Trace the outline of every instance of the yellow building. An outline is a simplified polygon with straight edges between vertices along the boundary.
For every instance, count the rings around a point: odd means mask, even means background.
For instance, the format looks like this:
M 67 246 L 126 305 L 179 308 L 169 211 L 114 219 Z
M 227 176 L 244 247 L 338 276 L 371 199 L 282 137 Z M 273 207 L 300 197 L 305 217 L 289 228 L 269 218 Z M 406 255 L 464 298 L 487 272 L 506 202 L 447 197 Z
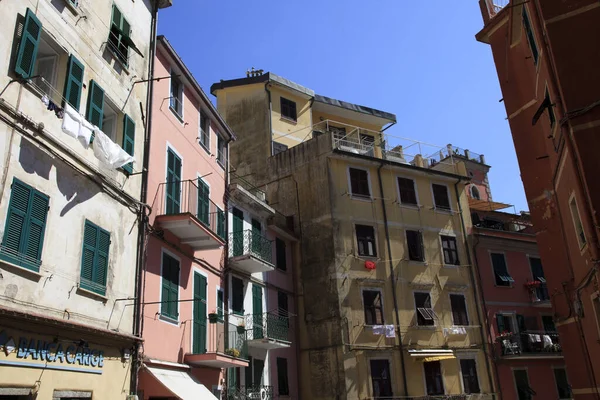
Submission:
M 452 157 L 452 148 L 439 148 L 385 134 L 385 130 L 397 121 L 393 114 L 317 95 L 313 91 L 271 73 L 213 84 L 211 91 L 217 98 L 218 109 L 239 137 L 231 149 L 232 168 L 266 191 L 269 204 L 277 210 L 280 218 L 272 218 L 271 225 L 293 230 L 300 239 L 295 250 L 299 337 L 298 375 L 300 392 L 294 399 L 365 399 L 409 396 L 465 394 L 478 398 L 491 398 L 491 374 L 484 344 L 466 235 L 471 225 L 465 188 L 469 180 L 463 163 Z

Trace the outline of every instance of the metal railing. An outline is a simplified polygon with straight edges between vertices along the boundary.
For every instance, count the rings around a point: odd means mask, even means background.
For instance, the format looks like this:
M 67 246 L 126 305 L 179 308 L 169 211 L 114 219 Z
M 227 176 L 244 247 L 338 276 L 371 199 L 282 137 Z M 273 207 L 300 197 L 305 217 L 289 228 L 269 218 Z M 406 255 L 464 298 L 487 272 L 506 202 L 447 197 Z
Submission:
M 193 340 L 192 353 L 196 354 L 217 353 L 224 354 L 241 359 L 248 359 L 248 350 L 245 332 L 239 332 L 236 325 L 224 322 L 218 316 L 216 321 L 207 319 L 206 332 L 206 347 L 202 346 L 202 337 Z
M 487 8 L 490 18 L 493 17 L 497 14 L 510 3 L 510 0 L 486 0 L 486 4 Z
M 228 400 L 248 400 L 252 399 L 263 400 L 272 400 L 274 397 L 274 391 L 273 386 L 263 385 L 249 385 L 245 386 L 241 386 L 234 388 L 225 388 L 222 393 L 223 397 L 221 398 Z
M 246 180 L 234 174 L 230 174 L 230 184 L 234 184 L 238 185 L 242 187 L 256 197 L 261 201 L 266 202 L 266 196 L 265 192 L 256 187 Z
M 257 314 L 250 314 L 245 316 L 246 336 L 247 340 L 266 339 L 270 339 L 289 342 L 289 319 L 290 318 L 268 312 L 267 313 Z
M 533 354 L 538 354 L 555 355 L 562 352 L 558 332 L 530 331 L 524 331 L 517 333 L 513 333 L 506 335 L 497 338 L 497 345 L 501 356 L 513 356 Z
M 272 241 L 263 236 L 260 233 L 250 230 L 231 232 L 229 235 L 229 257 L 235 257 L 249 254 L 260 259 L 261 260 L 270 264 L 272 263 Z
M 159 215 L 177 215 L 189 213 L 197 220 L 213 233 L 223 239 L 225 239 L 225 214 L 207 195 L 208 192 L 200 191 L 197 180 L 178 180 L 159 184 L 152 208 Z

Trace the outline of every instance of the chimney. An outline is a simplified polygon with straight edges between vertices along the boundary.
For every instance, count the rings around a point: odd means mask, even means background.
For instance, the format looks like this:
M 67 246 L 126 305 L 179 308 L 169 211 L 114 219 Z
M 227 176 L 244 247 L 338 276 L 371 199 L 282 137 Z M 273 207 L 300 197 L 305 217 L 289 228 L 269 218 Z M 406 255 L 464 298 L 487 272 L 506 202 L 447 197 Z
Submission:
M 480 158 L 480 162 L 483 164 L 487 163 L 485 161 L 484 155 L 482 154 L 478 157 Z
M 464 155 L 467 160 L 471 159 L 470 158 L 470 151 L 467 149 L 464 150 Z
M 452 146 L 451 144 L 447 144 L 447 148 L 448 156 L 452 156 L 453 155 L 453 151 Z

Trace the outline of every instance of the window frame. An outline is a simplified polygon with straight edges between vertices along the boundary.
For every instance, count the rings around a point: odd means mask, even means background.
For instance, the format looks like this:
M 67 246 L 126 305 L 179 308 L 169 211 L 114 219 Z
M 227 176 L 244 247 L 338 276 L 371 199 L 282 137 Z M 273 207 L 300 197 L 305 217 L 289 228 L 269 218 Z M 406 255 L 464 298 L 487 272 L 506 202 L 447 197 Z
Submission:
M 160 311 L 159 309 L 160 319 L 171 324 L 179 325 L 179 318 L 181 314 L 179 298 L 180 298 L 181 286 L 181 258 L 174 253 L 163 247 L 161 250 L 161 278 L 159 291 L 160 305 Z M 162 293 L 164 274 L 164 254 L 176 260 L 179 265 L 178 278 L 177 311 L 177 317 L 175 318 L 164 313 L 162 309 L 163 305 L 163 300 Z
M 211 154 L 211 121 L 207 114 L 203 110 L 199 110 L 199 143 L 202 148 L 209 154 Z
M 451 315 L 453 326 L 459 326 L 466 327 L 470 326 L 470 321 L 471 321 L 468 309 L 467 296 L 463 293 L 449 293 L 449 298 L 451 313 L 450 312 Z M 454 311 L 452 305 L 452 297 L 455 296 L 459 296 L 463 298 L 465 315 L 467 324 L 457 324 L 454 317 Z
M 581 216 L 581 214 L 578 206 L 578 202 L 574 192 L 572 192 L 569 198 L 569 207 L 572 220 L 573 224 L 574 232 L 581 251 L 586 247 L 587 243 L 587 237 Z
M 456 235 L 448 233 L 440 233 L 439 238 L 440 243 L 440 247 L 442 251 L 443 262 L 443 266 L 446 267 L 456 268 L 461 266 L 460 261 L 460 256 L 457 237 Z M 447 250 L 444 246 L 444 239 L 450 239 L 454 241 L 455 249 L 453 250 L 449 248 Z M 446 250 L 450 252 L 453 251 L 455 254 L 455 263 L 447 262 L 446 257 Z
M 184 117 L 184 85 L 180 77 L 181 74 L 171 68 L 170 67 L 169 74 L 169 108 L 175 115 L 181 123 L 183 123 Z M 177 90 L 178 93 L 174 96 L 173 85 L 174 80 L 178 85 Z M 174 107 L 172 102 L 174 99 L 179 102 L 180 106 L 180 113 L 177 108 L 177 102 Z
M 131 42 L 131 35 L 132 27 L 130 22 L 125 18 L 124 14 L 118 6 L 113 2 L 111 10 L 111 17 L 109 27 L 109 35 L 106 43 L 108 48 L 113 54 L 116 59 L 127 69 L 129 65 L 130 47 L 132 47 L 127 44 L 123 44 L 127 47 L 127 54 L 121 54 L 119 46 L 122 45 L 125 38 L 129 39 Z M 115 27 L 120 31 L 118 38 L 112 31 L 113 29 L 114 13 L 115 7 L 121 16 L 120 26 Z M 111 42 L 111 38 L 114 35 L 117 42 L 117 48 L 114 48 L 115 45 Z M 123 26 L 125 22 L 129 27 L 129 32 L 123 32 Z
M 481 194 L 479 189 L 476 184 L 471 184 L 469 190 L 471 197 L 472 198 L 476 200 L 481 200 Z
M 381 288 L 373 287 L 361 287 L 361 301 L 363 310 L 364 326 L 385 325 L 384 300 L 383 291 Z M 380 305 L 378 308 L 374 303 L 368 309 L 365 302 L 365 292 L 375 292 L 379 293 Z M 368 311 L 372 313 L 375 318 L 374 324 L 369 324 L 367 316 L 369 314 Z M 377 323 L 377 310 L 379 309 L 381 319 L 381 323 Z
M 499 251 L 489 250 L 488 253 L 489 253 L 490 263 L 492 269 L 492 273 L 494 278 L 494 283 L 495 287 L 501 287 L 512 288 L 514 283 L 514 279 L 510 273 L 509 269 L 506 255 L 504 251 Z M 492 254 L 501 254 L 503 257 L 507 275 L 504 277 L 508 280 L 504 280 L 500 278 L 500 274 L 496 275 L 496 269 L 494 265 L 493 258 Z M 507 282 L 507 284 L 499 284 L 498 279 L 503 282 Z
M 401 206 L 413 208 L 419 208 L 420 204 L 419 203 L 419 199 L 416 180 L 402 176 L 396 176 L 396 182 L 398 193 L 399 202 Z M 402 190 L 400 186 L 400 179 L 407 181 L 412 181 L 413 187 L 414 199 L 415 197 L 415 203 L 406 202 L 402 200 Z
M 372 193 L 373 194 L 370 176 L 370 172 L 368 168 L 365 168 L 353 166 L 348 166 L 347 169 L 348 183 L 349 193 L 351 198 L 353 199 L 367 201 L 372 201 L 373 199 Z M 368 190 L 369 193 L 367 195 L 353 192 L 352 179 L 352 170 L 362 171 L 366 173 L 366 177 Z
M 422 365 L 423 376 L 424 390 L 425 396 L 444 396 L 446 393 L 446 384 L 444 378 L 444 369 L 442 364 L 441 361 L 431 361 L 429 362 L 423 362 Z M 426 369 L 425 365 L 429 363 L 435 363 L 439 364 L 440 377 L 442 385 L 442 392 L 444 393 L 438 394 L 428 394 L 427 377 Z
M 297 103 L 294 101 L 289 99 L 282 96 L 280 96 L 280 114 L 282 119 L 290 121 L 297 122 L 298 113 L 297 112 Z M 284 115 L 284 102 L 289 104 L 285 104 L 285 107 L 289 112 L 291 114 L 293 114 L 293 116 Z M 293 109 L 293 113 L 292 113 L 292 109 Z
M 218 164 L 224 169 L 226 169 L 228 154 L 228 147 L 226 139 L 222 137 L 219 133 L 216 134 L 217 140 L 217 155 L 216 159 Z
M 404 229 L 405 235 L 406 250 L 409 262 L 426 263 L 425 244 L 424 245 L 423 231 L 419 230 L 411 229 Z M 415 232 L 419 235 L 416 236 L 420 239 L 420 246 L 421 259 L 412 259 L 410 253 L 410 248 L 409 237 L 408 232 Z
M 290 392 L 289 378 L 288 361 L 287 357 L 276 357 L 277 378 L 278 396 L 289 396 Z M 280 375 L 280 371 L 281 367 L 280 364 L 280 360 L 283 360 L 285 365 L 285 375 Z M 282 379 L 285 383 L 284 386 L 285 390 L 282 391 Z
M 525 4 L 524 4 L 522 12 L 522 23 L 525 30 L 525 34 L 526 38 L 531 54 L 531 56 L 534 62 L 534 66 L 538 66 L 540 55 L 540 51 L 535 34 L 531 21 L 530 15 Z
M 530 383 L 529 375 L 528 371 L 528 367 L 518 367 L 516 368 L 511 368 L 513 384 L 514 390 L 515 388 L 516 399 L 518 400 L 522 400 L 520 394 L 519 396 L 519 391 L 515 374 L 516 371 L 525 371 L 527 382 L 528 388 L 532 389 Z M 522 399 L 525 400 L 527 399 Z
M 234 315 L 240 316 L 244 316 L 244 287 L 246 286 L 243 279 L 237 276 L 233 275 L 231 275 L 231 305 L 230 303 L 231 313 Z M 234 301 L 235 297 L 234 294 L 234 280 L 237 280 L 241 282 L 241 297 L 240 295 L 241 301 L 241 308 L 240 310 L 236 310 L 233 305 L 236 305 Z
M 446 212 L 444 213 L 449 213 L 453 212 L 452 201 L 451 195 L 449 190 L 448 185 L 445 184 L 432 182 L 430 187 L 431 189 L 432 196 L 434 208 L 435 211 Z M 447 199 L 448 203 L 448 208 L 439 206 L 437 203 L 436 198 L 434 187 L 435 186 L 444 187 L 445 189 Z
M 436 321 L 438 318 L 433 306 L 431 296 L 431 291 L 416 290 L 411 293 L 413 293 L 414 313 L 415 311 L 416 326 L 421 327 L 434 327 L 438 325 Z M 417 307 L 417 294 L 427 294 L 429 297 L 430 307 Z M 432 314 L 430 319 L 426 319 L 423 315 L 418 308 L 431 310 Z M 424 321 L 432 321 L 432 323 L 420 323 L 419 320 L 419 314 Z
M 473 355 L 473 356 L 458 357 L 459 366 L 459 370 L 461 385 L 461 389 L 463 394 L 482 394 L 481 385 L 481 381 L 479 375 L 477 357 Z M 477 386 L 479 390 L 478 392 L 472 392 L 470 391 L 467 393 L 464 382 L 464 378 L 462 360 L 473 361 L 475 365 L 475 370 L 477 382 Z
M 359 257 L 363 257 L 375 259 L 378 257 L 378 250 L 377 231 L 376 226 L 364 224 L 354 224 L 354 233 L 356 244 L 356 253 Z M 360 244 L 363 240 L 359 240 L 358 231 L 358 227 L 371 228 L 373 232 L 373 236 L 372 245 L 374 254 L 361 254 Z M 365 244 L 371 243 L 366 241 Z M 368 244 L 367 247 L 368 250 Z
M 554 366 L 552 367 L 553 371 L 553 375 L 555 383 L 556 391 L 557 389 L 558 400 L 569 400 L 573 398 L 572 394 L 573 395 L 571 386 L 568 379 L 568 375 L 566 370 L 566 366 Z M 556 370 L 563 370 L 565 375 L 567 385 L 567 389 L 569 392 L 569 396 L 567 397 L 561 397 L 559 389 L 558 382 L 556 374 Z
M 370 383 L 372 394 L 374 399 L 393 397 L 394 395 L 394 386 L 392 376 L 393 378 L 392 364 L 393 364 L 391 359 L 386 357 L 374 357 L 368 359 L 368 371 Z M 383 361 L 387 362 L 388 376 L 387 380 L 389 383 L 390 394 L 388 395 L 384 393 L 383 396 L 376 396 L 375 390 L 372 361 L 379 362 L 383 362 Z M 375 380 L 379 381 L 382 379 L 377 379 Z

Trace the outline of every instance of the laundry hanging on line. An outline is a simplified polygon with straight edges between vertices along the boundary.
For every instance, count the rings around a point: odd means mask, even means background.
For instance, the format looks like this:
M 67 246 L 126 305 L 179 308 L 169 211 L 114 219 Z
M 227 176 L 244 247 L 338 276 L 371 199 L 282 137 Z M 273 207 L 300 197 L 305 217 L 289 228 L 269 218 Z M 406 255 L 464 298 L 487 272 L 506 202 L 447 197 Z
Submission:
M 93 143 L 94 153 L 97 158 L 104 163 L 111 166 L 113 168 L 119 168 L 127 164 L 135 161 L 133 157 L 127 153 L 100 130 L 96 127 L 94 127 L 94 133 L 95 137 Z

